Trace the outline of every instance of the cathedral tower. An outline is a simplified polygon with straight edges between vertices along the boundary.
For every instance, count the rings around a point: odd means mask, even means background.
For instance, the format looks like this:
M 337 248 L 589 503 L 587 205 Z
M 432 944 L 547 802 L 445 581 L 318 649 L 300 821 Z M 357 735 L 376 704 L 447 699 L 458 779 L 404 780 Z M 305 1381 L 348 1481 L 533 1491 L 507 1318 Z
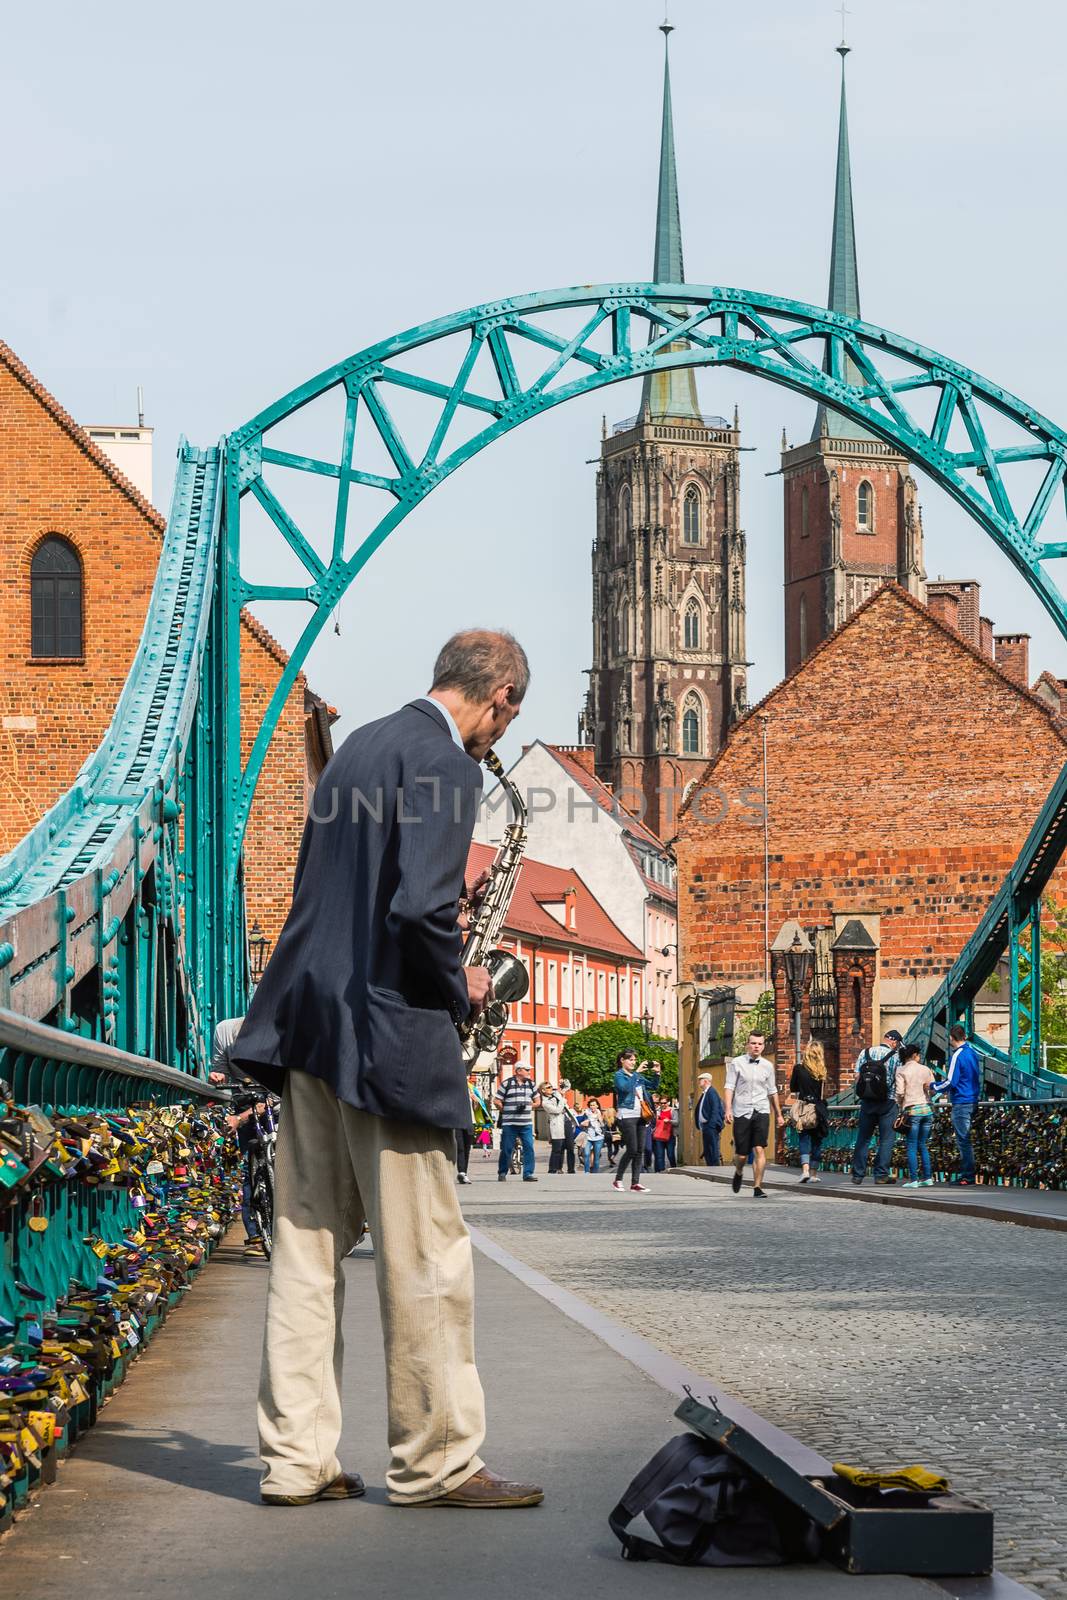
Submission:
M 745 706 L 745 536 L 739 526 L 739 429 L 736 411 L 732 422 L 700 413 L 693 368 L 646 375 L 639 415 L 604 431 L 597 480 L 597 527 L 593 553 L 593 666 L 579 736 L 595 748 L 595 771 L 662 839 L 672 839 L 683 794 L 721 745 L 732 722 Z M 665 48 L 662 128 L 653 280 L 682 284 L 684 277 L 669 68 L 669 24 L 664 24 Z
M 781 463 L 784 485 L 785 668 L 787 676 L 883 582 L 893 579 L 919 598 L 924 598 L 923 538 L 916 486 L 905 457 L 852 420 L 820 404 L 810 442 L 790 448 L 783 442 Z M 845 67 L 849 47 L 842 40 L 839 130 L 828 308 L 858 319 L 860 310 L 848 132 Z M 850 363 L 849 381 L 859 381 L 854 364 Z

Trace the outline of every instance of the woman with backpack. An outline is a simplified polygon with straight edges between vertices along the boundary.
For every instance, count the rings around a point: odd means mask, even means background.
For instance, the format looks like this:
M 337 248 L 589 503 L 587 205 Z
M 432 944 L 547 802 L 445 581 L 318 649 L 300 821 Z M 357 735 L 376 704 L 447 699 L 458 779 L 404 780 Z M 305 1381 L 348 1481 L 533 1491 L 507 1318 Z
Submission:
M 920 1046 L 911 1044 L 903 1049 L 895 1080 L 896 1098 L 907 1120 L 906 1145 L 909 1179 L 905 1187 L 932 1186 L 933 1182 L 928 1142 L 933 1119 L 932 1109 L 929 1099 L 929 1090 L 935 1081 L 933 1074 L 923 1061 Z
M 797 1132 L 802 1170 L 800 1183 L 817 1182 L 822 1145 L 829 1129 L 829 1119 L 825 1104 L 826 1068 L 823 1045 L 815 1040 L 809 1040 L 801 1059 L 794 1067 L 790 1081 L 790 1089 L 795 1098 L 790 1107 L 790 1117 Z

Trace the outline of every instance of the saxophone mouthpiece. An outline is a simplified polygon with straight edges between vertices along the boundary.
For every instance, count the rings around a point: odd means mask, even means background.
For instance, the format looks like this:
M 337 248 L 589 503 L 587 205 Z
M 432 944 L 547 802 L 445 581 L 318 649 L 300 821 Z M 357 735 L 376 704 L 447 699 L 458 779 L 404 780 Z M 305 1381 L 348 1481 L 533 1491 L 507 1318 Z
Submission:
M 494 749 L 489 749 L 483 758 L 483 763 L 493 775 L 499 778 L 503 775 L 504 769 L 502 764 Z

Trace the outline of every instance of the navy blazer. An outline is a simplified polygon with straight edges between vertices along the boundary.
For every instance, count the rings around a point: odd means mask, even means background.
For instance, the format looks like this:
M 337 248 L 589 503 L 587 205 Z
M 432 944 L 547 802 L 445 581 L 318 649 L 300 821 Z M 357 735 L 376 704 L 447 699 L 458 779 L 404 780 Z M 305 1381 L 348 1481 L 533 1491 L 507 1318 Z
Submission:
M 324 1080 L 341 1101 L 375 1115 L 447 1128 L 471 1126 L 470 1102 L 456 1025 L 469 1012 L 457 913 L 482 783 L 481 766 L 454 743 L 444 716 L 431 705 L 414 702 L 352 733 L 326 766 L 317 786 L 301 844 L 291 909 L 231 1054 L 263 1083 L 280 1091 L 285 1071 L 299 1070 Z
M 701 1129 L 700 1115 L 707 1096 L 712 1096 L 705 1111 L 706 1125 L 716 1133 L 721 1132 L 725 1124 L 725 1111 L 724 1104 L 713 1084 L 709 1084 L 705 1091 L 697 1097 L 694 1109 L 694 1121 L 697 1128 Z

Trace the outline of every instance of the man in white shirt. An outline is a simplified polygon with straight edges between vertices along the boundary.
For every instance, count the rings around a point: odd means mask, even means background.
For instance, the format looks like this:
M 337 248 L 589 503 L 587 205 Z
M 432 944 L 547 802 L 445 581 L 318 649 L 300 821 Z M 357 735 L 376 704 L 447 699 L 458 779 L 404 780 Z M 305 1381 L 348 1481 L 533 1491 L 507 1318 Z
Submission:
M 733 1058 L 728 1065 L 724 1093 L 725 1124 L 733 1128 L 735 1169 L 732 1184 L 734 1194 L 741 1190 L 744 1165 L 750 1153 L 753 1157 L 754 1179 L 754 1198 L 766 1197 L 762 1184 L 766 1161 L 766 1151 L 770 1130 L 770 1111 L 773 1106 L 776 1119 L 782 1119 L 773 1065 L 762 1058 L 765 1039 L 760 1032 L 749 1033 L 746 1053 Z

